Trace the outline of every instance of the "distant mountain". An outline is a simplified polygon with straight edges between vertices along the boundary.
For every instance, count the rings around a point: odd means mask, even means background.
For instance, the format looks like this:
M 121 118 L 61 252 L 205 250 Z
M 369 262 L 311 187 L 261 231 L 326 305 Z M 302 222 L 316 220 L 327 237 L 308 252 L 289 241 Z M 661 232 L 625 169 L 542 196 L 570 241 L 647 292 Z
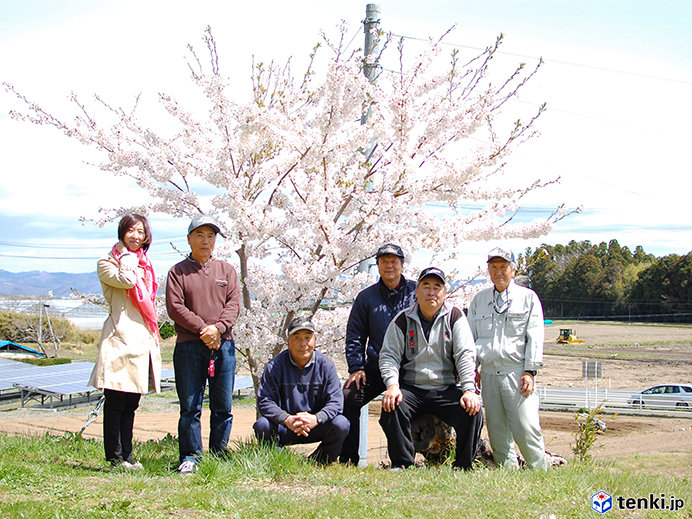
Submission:
M 36 271 L 23 272 L 15 273 L 0 269 L 0 296 L 45 296 L 52 292 L 53 297 L 65 297 L 71 295 L 71 287 L 83 294 L 101 294 L 101 286 L 96 272 L 75 274 L 71 273 Z

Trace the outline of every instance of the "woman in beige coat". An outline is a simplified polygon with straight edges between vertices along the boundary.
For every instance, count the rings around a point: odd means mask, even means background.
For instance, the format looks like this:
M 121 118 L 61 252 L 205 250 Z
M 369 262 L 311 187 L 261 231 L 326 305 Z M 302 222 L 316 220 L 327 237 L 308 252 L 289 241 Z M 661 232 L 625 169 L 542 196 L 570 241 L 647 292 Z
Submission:
M 142 394 L 152 389 L 160 393 L 161 360 L 155 299 L 158 287 L 152 266 L 146 254 L 151 242 L 151 231 L 146 217 L 133 214 L 122 217 L 118 229 L 118 241 L 107 256 L 98 260 L 98 273 L 104 296 L 110 306 L 110 314 L 104 323 L 99 349 L 98 359 L 92 372 L 89 384 L 104 391 L 104 443 L 106 458 L 114 466 L 121 466 L 128 469 L 141 469 L 142 465 L 132 458 L 132 443 L 134 416 Z

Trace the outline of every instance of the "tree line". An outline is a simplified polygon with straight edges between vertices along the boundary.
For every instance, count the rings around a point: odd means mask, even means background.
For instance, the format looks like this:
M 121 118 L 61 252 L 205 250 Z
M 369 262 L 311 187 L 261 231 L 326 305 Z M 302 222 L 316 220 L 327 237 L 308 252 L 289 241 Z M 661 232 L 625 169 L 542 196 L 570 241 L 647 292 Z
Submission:
M 518 274 L 526 274 L 542 302 L 546 318 L 579 318 L 665 322 L 692 322 L 692 252 L 685 255 L 670 254 L 659 258 L 647 253 L 639 245 L 632 252 L 627 246 L 623 247 L 616 240 L 596 245 L 588 241 L 572 241 L 565 245 L 542 245 L 535 249 L 527 248 L 524 254 L 520 255 Z

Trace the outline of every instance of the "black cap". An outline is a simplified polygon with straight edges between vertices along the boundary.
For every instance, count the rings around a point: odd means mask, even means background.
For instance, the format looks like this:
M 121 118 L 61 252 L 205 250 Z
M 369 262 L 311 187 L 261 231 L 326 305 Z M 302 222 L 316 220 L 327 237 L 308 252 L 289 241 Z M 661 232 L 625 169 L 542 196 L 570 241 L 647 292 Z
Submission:
M 404 254 L 402 250 L 398 245 L 392 244 L 385 244 L 379 248 L 376 255 L 376 259 L 382 256 L 387 255 L 393 255 L 399 257 L 403 262 L 404 258 Z
M 445 274 L 441 269 L 434 267 L 429 267 L 423 270 L 422 270 L 418 278 L 418 284 L 425 278 L 431 276 L 437 277 L 444 283 L 446 283 L 445 278 Z
M 303 330 L 307 330 L 315 333 L 315 327 L 313 322 L 308 318 L 304 316 L 298 316 L 290 321 L 288 327 L 288 334 L 289 336 L 298 331 Z

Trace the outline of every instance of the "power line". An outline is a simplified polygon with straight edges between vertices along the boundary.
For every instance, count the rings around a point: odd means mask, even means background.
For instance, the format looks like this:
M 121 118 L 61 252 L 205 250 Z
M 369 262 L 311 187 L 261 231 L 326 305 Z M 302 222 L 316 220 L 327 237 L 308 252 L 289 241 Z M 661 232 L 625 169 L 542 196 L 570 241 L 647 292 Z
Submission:
M 62 245 L 42 244 L 10 242 L 0 241 L 0 246 L 37 249 L 75 250 L 81 250 L 102 249 L 103 245 Z M 177 237 L 165 237 L 157 238 L 157 242 L 181 240 L 185 237 L 175 236 Z M 98 238 L 98 240 L 106 240 L 109 238 Z
M 670 301 L 666 302 L 658 300 L 641 300 L 623 301 L 619 302 L 617 301 L 597 300 L 575 299 L 565 299 L 541 298 L 541 301 L 545 303 L 549 302 L 552 303 L 570 303 L 585 304 L 618 305 L 622 306 L 627 305 L 681 305 L 692 306 L 692 302 L 678 301 Z
M 585 64 L 537 56 L 533 56 L 516 53 L 507 52 L 497 50 L 498 54 L 535 60 L 537 61 L 541 59 L 545 62 L 550 62 L 568 66 L 584 68 L 601 71 L 651 79 L 688 85 L 692 85 L 692 81 L 689 81 L 672 78 L 621 70 L 612 68 Z M 458 48 L 464 48 L 479 51 L 484 51 L 488 48 L 484 48 L 442 41 L 441 44 L 447 46 Z M 429 42 L 429 39 L 392 33 L 392 36 L 405 39 Z
M 47 256 L 25 255 L 0 254 L 0 257 L 18 259 L 50 260 L 72 260 L 95 261 L 101 258 L 103 256 L 79 256 L 75 257 L 65 256 Z M 179 253 L 174 251 L 165 252 L 150 254 L 147 255 L 153 259 L 154 259 L 179 255 Z

